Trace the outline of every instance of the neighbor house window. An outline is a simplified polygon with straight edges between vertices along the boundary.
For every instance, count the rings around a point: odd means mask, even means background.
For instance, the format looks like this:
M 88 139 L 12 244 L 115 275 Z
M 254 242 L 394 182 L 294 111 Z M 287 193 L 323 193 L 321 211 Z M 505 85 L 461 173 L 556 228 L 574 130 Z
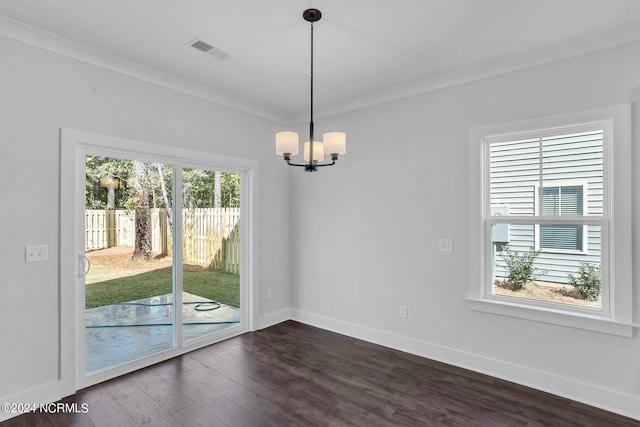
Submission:
M 537 314 L 532 315 L 530 311 L 524 317 L 556 322 L 561 314 L 603 319 L 630 317 L 630 303 L 620 298 L 631 293 L 630 238 L 619 229 L 628 224 L 630 163 L 628 158 L 630 147 L 628 105 L 586 112 L 472 129 L 472 152 L 477 160 L 479 176 L 472 176 L 473 183 L 480 181 L 482 185 L 477 194 L 480 217 L 478 237 L 481 250 L 480 282 L 473 281 L 471 305 L 483 311 L 517 313 L 522 309 L 534 309 Z
M 585 203 L 588 198 L 585 193 L 586 184 L 577 184 L 573 185 L 558 185 L 539 187 L 537 201 L 540 215 L 545 216 L 582 217 L 586 212 Z M 544 252 L 575 253 L 585 253 L 587 245 L 587 226 L 571 224 L 543 224 L 538 226 L 536 248 Z

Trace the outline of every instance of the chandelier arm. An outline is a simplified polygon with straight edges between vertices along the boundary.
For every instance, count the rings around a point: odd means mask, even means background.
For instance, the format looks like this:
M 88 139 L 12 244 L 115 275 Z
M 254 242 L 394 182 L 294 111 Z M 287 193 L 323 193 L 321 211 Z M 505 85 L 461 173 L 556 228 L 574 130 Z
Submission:
M 285 158 L 284 161 L 290 166 L 298 166 L 303 168 L 307 168 L 308 170 L 312 169 L 316 170 L 321 167 L 326 166 L 332 166 L 336 164 L 336 160 L 338 160 L 338 156 L 334 156 L 336 157 L 331 159 L 331 163 L 293 163 L 290 158 Z
M 332 160 L 332 162 L 331 163 L 321 164 L 315 164 L 316 167 L 321 167 L 332 166 L 336 164 L 336 160 Z
M 305 167 L 310 165 L 308 163 L 300 164 L 291 162 L 290 160 L 285 158 L 286 163 L 290 166 Z

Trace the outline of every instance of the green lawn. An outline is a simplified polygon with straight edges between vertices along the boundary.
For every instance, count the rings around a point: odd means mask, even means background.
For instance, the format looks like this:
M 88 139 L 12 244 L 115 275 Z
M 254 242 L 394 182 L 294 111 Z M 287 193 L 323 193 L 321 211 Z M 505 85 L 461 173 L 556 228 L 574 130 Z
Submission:
M 114 272 L 107 266 L 94 266 L 86 282 L 86 309 L 121 302 L 125 302 L 160 295 L 172 293 L 172 281 L 171 272 L 165 269 L 151 271 L 143 273 L 133 272 L 123 276 L 123 271 Z M 239 285 L 239 275 L 206 270 L 205 271 L 183 272 L 184 291 L 196 295 L 217 301 L 236 305 L 240 304 Z M 112 277 L 117 273 L 121 277 Z

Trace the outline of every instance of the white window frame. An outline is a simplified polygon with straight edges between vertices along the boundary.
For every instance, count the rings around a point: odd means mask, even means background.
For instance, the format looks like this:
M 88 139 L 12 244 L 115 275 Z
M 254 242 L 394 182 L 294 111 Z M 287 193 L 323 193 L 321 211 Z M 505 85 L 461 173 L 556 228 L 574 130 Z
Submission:
M 613 106 L 505 123 L 477 127 L 470 129 L 471 228 L 471 239 L 470 287 L 467 299 L 472 310 L 508 316 L 629 337 L 633 335 L 631 256 L 631 110 L 630 103 Z M 596 127 L 607 126 L 603 151 L 603 173 L 604 207 L 602 216 L 564 217 L 541 217 L 491 216 L 489 199 L 488 137 L 494 142 L 503 137 L 507 140 L 517 133 L 519 138 L 528 132 L 536 136 L 544 136 L 544 129 L 553 135 L 561 128 L 569 129 L 577 124 L 583 128 L 590 124 Z M 601 268 L 603 281 L 602 310 L 586 309 L 569 305 L 493 295 L 491 283 L 491 223 L 530 224 L 558 223 L 596 225 L 601 226 Z
M 557 187 L 580 186 L 583 188 L 583 217 L 586 216 L 588 196 L 588 182 L 585 180 L 563 180 L 550 182 L 549 185 L 541 187 L 538 183 L 534 185 L 534 198 L 535 216 L 541 215 L 539 210 L 540 208 L 541 188 L 548 187 Z M 540 224 L 536 224 L 535 229 L 535 249 L 545 253 L 569 254 L 584 255 L 588 255 L 588 246 L 589 246 L 587 226 L 583 225 L 582 229 L 583 243 L 583 250 L 572 250 L 548 248 L 541 248 L 540 243 Z M 560 218 L 556 216 L 549 216 L 549 218 Z

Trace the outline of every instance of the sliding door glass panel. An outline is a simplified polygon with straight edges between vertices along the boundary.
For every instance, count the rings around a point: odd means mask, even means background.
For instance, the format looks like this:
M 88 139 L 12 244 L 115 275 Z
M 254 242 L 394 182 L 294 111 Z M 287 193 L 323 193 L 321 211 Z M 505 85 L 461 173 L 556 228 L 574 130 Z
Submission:
M 240 197 L 240 178 L 238 174 L 202 169 L 184 168 L 182 172 L 183 181 L 182 232 L 183 305 L 182 309 L 183 327 L 183 339 L 187 341 L 235 326 L 240 323 Z
M 85 372 L 89 374 L 139 359 L 175 346 L 173 265 L 172 258 L 172 194 L 175 167 L 164 164 L 88 155 L 86 159 L 85 206 L 85 252 L 88 272 L 85 278 Z

